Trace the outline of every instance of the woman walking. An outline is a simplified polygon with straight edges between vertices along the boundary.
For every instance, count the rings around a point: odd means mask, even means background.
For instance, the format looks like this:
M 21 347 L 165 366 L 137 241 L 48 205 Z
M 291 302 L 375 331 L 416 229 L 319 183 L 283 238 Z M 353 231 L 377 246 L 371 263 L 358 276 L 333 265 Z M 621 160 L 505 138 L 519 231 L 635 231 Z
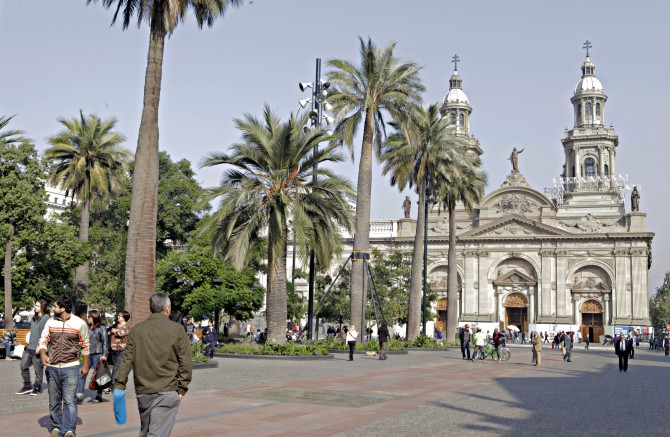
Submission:
M 111 329 L 111 353 L 113 365 L 112 378 L 113 382 L 124 355 L 128 337 L 131 328 L 129 323 L 130 317 L 130 313 L 127 311 L 120 311 L 117 318 L 117 326 Z
M 99 361 L 106 361 L 108 348 L 108 339 L 106 329 L 104 325 L 102 325 L 99 311 L 95 310 L 89 310 L 87 319 L 90 331 L 89 337 L 90 341 L 89 369 L 95 369 Z M 85 385 L 86 379 L 88 372 L 79 378 L 76 396 L 77 403 L 81 404 L 83 402 Z M 103 402 L 102 389 L 98 389 L 94 402 Z
M 349 361 L 353 361 L 354 350 L 355 350 L 357 336 L 358 334 L 355 328 L 355 325 L 351 324 L 346 335 L 346 339 L 349 347 Z
M 379 329 L 378 333 L 378 337 L 380 345 L 380 351 L 379 360 L 387 360 L 386 350 L 387 344 L 389 340 L 390 336 L 386 320 L 384 321 Z

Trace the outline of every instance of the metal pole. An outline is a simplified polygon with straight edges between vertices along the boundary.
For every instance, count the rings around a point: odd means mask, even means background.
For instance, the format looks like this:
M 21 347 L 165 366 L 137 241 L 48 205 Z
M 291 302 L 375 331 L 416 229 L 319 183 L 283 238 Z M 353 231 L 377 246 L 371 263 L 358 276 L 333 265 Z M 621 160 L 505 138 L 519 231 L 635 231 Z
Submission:
M 310 251 L 309 272 L 308 305 L 308 332 L 307 336 L 308 340 L 313 339 L 313 330 L 312 326 L 314 315 L 314 298 L 315 276 L 315 253 L 313 247 Z M 321 105 L 317 100 L 318 95 L 319 97 L 321 86 L 320 82 L 321 66 L 321 58 L 316 58 L 316 76 L 313 89 L 312 106 L 317 113 L 316 119 L 312 121 L 313 128 L 319 128 L 321 121 Z M 314 185 L 317 181 L 317 177 L 316 173 L 317 169 L 316 163 L 314 166 L 313 181 Z M 318 144 L 315 149 L 315 153 L 318 153 Z
M 426 327 L 427 310 L 426 306 L 427 282 L 427 263 L 428 221 L 428 205 L 429 201 L 428 190 L 428 174 L 426 171 L 425 191 L 425 208 L 424 231 L 424 239 L 423 244 L 424 248 L 423 265 L 423 315 L 422 319 L 423 333 L 424 336 L 427 336 Z

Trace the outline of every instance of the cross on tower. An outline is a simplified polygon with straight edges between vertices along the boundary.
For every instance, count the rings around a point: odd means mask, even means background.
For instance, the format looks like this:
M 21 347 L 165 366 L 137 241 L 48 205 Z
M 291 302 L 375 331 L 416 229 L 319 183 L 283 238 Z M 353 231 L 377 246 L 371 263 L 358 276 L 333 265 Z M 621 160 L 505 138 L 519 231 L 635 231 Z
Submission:
M 456 53 L 452 59 L 453 64 L 454 62 L 454 71 L 457 71 L 457 64 L 460 60 L 460 59 Z
M 586 40 L 583 46 L 584 49 L 586 49 L 586 57 L 589 58 L 589 49 L 592 48 L 591 42 L 587 40 Z

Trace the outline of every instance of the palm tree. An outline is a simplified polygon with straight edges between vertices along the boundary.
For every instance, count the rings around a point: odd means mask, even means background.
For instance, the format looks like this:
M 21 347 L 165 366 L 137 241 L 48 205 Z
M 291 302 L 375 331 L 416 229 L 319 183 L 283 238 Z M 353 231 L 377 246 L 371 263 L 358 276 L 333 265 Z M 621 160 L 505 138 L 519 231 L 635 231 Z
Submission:
M 458 321 L 457 297 L 458 293 L 458 279 L 456 255 L 456 242 L 455 213 L 457 205 L 461 204 L 469 214 L 473 209 L 483 198 L 487 180 L 486 174 L 480 167 L 481 162 L 479 157 L 469 154 L 467 162 L 463 163 L 455 163 L 456 168 L 447 168 L 442 170 L 458 175 L 447 184 L 441 184 L 438 193 L 438 199 L 441 205 L 448 213 L 449 239 L 448 255 L 447 310 L 447 325 L 445 339 L 454 339 Z
M 164 45 L 166 36 L 172 34 L 178 23 L 184 21 L 189 8 L 193 11 L 199 28 L 206 24 L 211 27 L 219 16 L 223 16 L 228 8 L 241 5 L 243 0 L 99 0 L 106 9 L 116 5 L 113 24 L 121 12 L 123 30 L 127 29 L 132 19 L 136 16 L 138 28 L 144 21 L 150 26 L 148 55 L 145 77 L 143 108 L 136 152 L 136 159 L 133 179 L 126 258 L 125 288 L 126 292 L 126 309 L 133 313 L 133 319 L 137 322 L 144 320 L 149 314 L 149 309 L 146 303 L 149 296 L 155 292 L 155 251 L 157 212 L 159 149 L 158 113 L 162 76 Z M 89 4 L 98 0 L 86 0 Z
M 350 230 L 352 221 L 345 194 L 354 192 L 349 183 L 323 166 L 326 162 L 340 162 L 343 158 L 337 151 L 338 145 L 332 144 L 319 150 L 317 146 L 324 141 L 331 141 L 331 137 L 321 129 L 303 130 L 310 119 L 306 116 L 292 116 L 283 124 L 266 105 L 262 121 L 248 114 L 242 119 L 234 120 L 242 135 L 242 142 L 232 145 L 230 153 L 212 153 L 204 159 L 202 166 L 229 165 L 219 186 L 210 190 L 203 202 L 208 202 L 221 197 L 219 208 L 206 223 L 202 232 L 214 228 L 213 246 L 218 249 L 225 247 L 225 257 L 238 269 L 245 268 L 262 234 L 267 233 L 267 251 L 268 267 L 266 311 L 269 339 L 281 343 L 284 339 L 287 317 L 287 291 L 286 262 L 289 221 L 292 222 L 293 238 L 303 262 L 307 262 L 309 246 L 314 249 L 317 261 L 321 266 L 329 267 L 333 253 L 341 251 L 340 228 Z
M 2 224 L 7 226 L 5 238 L 5 252 L 3 273 L 4 299 L 5 329 L 11 330 L 13 326 L 12 309 L 12 241 L 15 231 L 15 225 L 13 217 L 6 217 L 7 222 Z M 17 130 L 3 130 L 9 123 L 13 117 L 0 116 L 0 145 L 4 151 L 5 147 L 11 146 L 25 142 L 27 140 L 22 136 L 25 132 Z M 9 176 L 0 171 L 0 173 L 3 178 Z
M 49 182 L 55 186 L 59 186 L 77 198 L 80 203 L 79 241 L 88 242 L 90 210 L 94 197 L 118 193 L 122 190 L 127 177 L 126 172 L 132 153 L 119 145 L 127 139 L 121 134 L 113 131 L 117 122 L 115 118 L 103 120 L 94 114 L 84 116 L 81 110 L 79 116 L 71 119 L 59 118 L 58 121 L 65 129 L 47 139 L 51 147 L 44 152 L 45 161 L 51 164 Z M 88 289 L 88 261 L 77 268 L 75 274 L 77 287 L 84 292 Z
M 328 75 L 328 79 L 335 88 L 329 98 L 335 109 L 336 119 L 340 120 L 335 127 L 340 142 L 347 145 L 353 158 L 353 142 L 360 124 L 364 124 L 357 185 L 357 200 L 353 254 L 369 252 L 370 210 L 372 175 L 372 157 L 373 143 L 378 154 L 385 134 L 384 120 L 381 111 L 386 111 L 393 120 L 400 121 L 404 119 L 408 109 L 418 105 L 420 94 L 425 89 L 420 81 L 419 72 L 421 68 L 413 62 L 403 62 L 393 55 L 395 44 L 390 44 L 383 49 L 376 47 L 368 37 L 367 43 L 359 36 L 361 63 L 359 68 L 347 61 L 337 59 L 328 61 L 328 65 L 333 69 Z M 354 262 L 352 267 L 351 290 L 351 323 L 363 327 L 363 301 L 364 271 L 362 262 Z
M 419 197 L 419 204 L 412 262 L 408 316 L 407 339 L 412 340 L 418 336 L 421 318 L 422 276 L 424 228 L 425 220 L 426 193 L 435 193 L 440 189 L 439 184 L 449 183 L 459 176 L 453 170 L 458 170 L 463 166 L 454 164 L 458 163 L 465 164 L 467 150 L 467 145 L 462 138 L 455 136 L 447 119 L 441 117 L 438 103 L 427 107 L 418 108 L 407 121 L 401 125 L 393 123 L 396 130 L 384 143 L 380 159 L 384 162 L 383 174 L 391 173 L 391 184 L 398 187 L 401 191 L 408 187 L 417 186 Z

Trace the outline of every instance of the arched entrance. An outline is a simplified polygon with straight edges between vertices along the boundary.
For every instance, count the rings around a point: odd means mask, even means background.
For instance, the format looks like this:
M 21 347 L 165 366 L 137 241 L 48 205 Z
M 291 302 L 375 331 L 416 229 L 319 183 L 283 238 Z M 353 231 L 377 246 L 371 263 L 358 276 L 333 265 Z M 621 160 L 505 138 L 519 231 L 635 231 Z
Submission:
M 586 339 L 588 337 L 590 342 L 600 342 L 600 335 L 604 335 L 603 318 L 603 310 L 601 305 L 598 301 L 592 300 L 586 300 L 581 306 L 580 310 L 582 318 L 581 331 L 582 338 Z
M 507 296 L 504 301 L 505 311 L 505 318 L 506 326 L 513 325 L 517 326 L 522 332 L 528 332 L 528 307 L 525 296 L 520 293 L 512 293 Z
M 437 300 L 437 318 L 435 321 L 435 327 L 436 331 L 439 327 L 441 329 L 443 334 L 446 332 L 448 302 L 448 298 L 441 298 Z

